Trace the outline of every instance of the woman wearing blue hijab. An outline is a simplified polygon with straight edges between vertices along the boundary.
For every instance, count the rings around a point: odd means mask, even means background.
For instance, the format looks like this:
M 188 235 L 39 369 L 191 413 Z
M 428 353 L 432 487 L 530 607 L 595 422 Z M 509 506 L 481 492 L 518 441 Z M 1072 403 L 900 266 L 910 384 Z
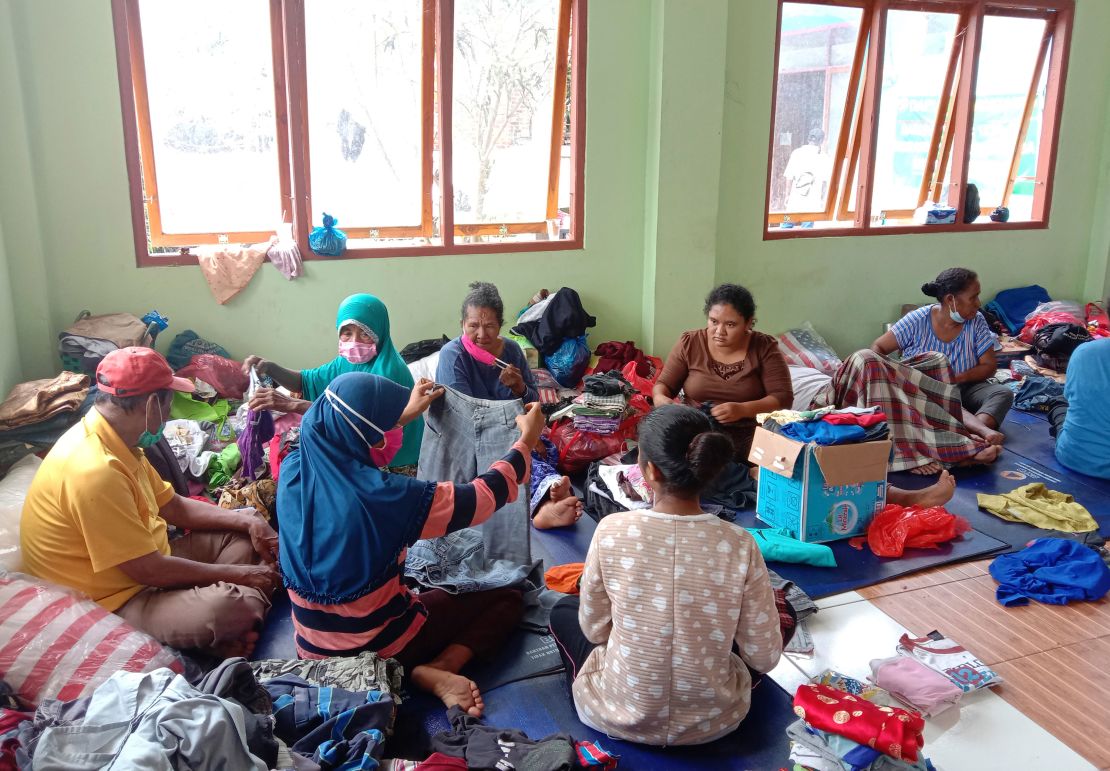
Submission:
M 407 366 L 398 353 L 391 339 L 388 310 L 382 301 L 373 295 L 363 293 L 349 296 L 339 306 L 336 317 L 336 328 L 338 332 L 338 356 L 320 367 L 296 371 L 287 369 L 257 356 L 248 356 L 244 362 L 244 372 L 254 367 L 260 375 L 267 375 L 289 390 L 303 393 L 305 400 L 291 399 L 271 389 L 259 389 L 249 405 L 253 410 L 267 409 L 304 414 L 335 378 L 349 372 L 362 372 L 382 376 L 409 389 L 414 388 L 414 380 Z M 423 418 L 418 418 L 405 425 L 402 444 L 389 464 L 396 467 L 417 464 L 423 430 Z
M 407 548 L 420 538 L 433 538 L 483 522 L 506 503 L 515 500 L 529 473 L 529 448 L 537 441 L 545 419 L 536 404 L 516 419 L 522 435 L 490 469 L 468 484 L 421 481 L 379 469 L 369 452 L 383 443 L 386 431 L 405 412 L 421 412 L 444 391 L 427 382 L 410 392 L 380 376 L 350 372 L 334 379 L 303 417 L 300 446 L 283 461 L 276 504 L 281 512 L 280 567 L 292 604 L 296 646 L 301 657 L 353 656 L 367 650 L 400 660 L 416 686 L 437 695 L 447 706 L 458 705 L 473 715 L 481 715 L 482 701 L 475 684 L 457 673 L 471 658 L 492 653 L 519 622 L 522 606 L 520 593 L 512 588 L 455 595 L 436 589 L 413 595 L 402 582 Z

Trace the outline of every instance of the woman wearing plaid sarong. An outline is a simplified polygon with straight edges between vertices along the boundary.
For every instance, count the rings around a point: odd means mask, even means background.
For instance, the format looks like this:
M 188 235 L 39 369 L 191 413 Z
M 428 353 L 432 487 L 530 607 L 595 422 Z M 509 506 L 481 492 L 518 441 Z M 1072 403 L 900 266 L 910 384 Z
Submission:
M 879 407 L 886 415 L 895 451 L 889 470 L 928 474 L 937 473 L 946 467 L 963 464 L 994 462 L 1002 452 L 1000 447 L 989 444 L 966 428 L 966 416 L 947 358 L 937 353 L 922 354 L 896 362 L 870 350 L 862 350 L 845 360 L 827 387 L 814 398 L 811 407 Z

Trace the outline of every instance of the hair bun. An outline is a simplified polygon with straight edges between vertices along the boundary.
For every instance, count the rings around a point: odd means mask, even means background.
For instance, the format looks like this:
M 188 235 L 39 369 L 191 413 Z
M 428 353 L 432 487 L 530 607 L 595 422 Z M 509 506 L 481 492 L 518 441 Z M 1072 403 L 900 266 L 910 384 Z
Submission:
M 730 439 L 722 433 L 717 431 L 706 431 L 696 435 L 690 443 L 686 457 L 692 474 L 703 486 L 716 478 L 731 459 L 734 447 Z
M 927 282 L 921 286 L 922 293 L 928 296 L 935 296 L 938 289 L 938 285 L 934 282 Z

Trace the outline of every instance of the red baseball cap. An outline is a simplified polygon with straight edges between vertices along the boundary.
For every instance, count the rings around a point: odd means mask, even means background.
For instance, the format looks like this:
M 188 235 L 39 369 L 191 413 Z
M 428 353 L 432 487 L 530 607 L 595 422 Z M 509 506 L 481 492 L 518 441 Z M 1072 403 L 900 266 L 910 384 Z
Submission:
M 100 391 L 114 396 L 125 397 L 147 394 L 166 389 L 184 392 L 195 392 L 195 386 L 191 381 L 175 376 L 169 364 L 163 356 L 151 348 L 139 347 L 127 347 L 110 352 L 100 363 L 96 372 L 96 382 Z

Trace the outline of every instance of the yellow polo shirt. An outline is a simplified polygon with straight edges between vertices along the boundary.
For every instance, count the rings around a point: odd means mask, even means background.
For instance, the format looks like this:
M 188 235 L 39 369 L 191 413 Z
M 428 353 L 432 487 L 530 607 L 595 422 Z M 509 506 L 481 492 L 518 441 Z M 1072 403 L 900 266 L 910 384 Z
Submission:
M 144 588 L 119 569 L 119 564 L 156 551 L 170 555 L 166 522 L 157 512 L 174 497 L 173 487 L 161 479 L 141 450 L 127 447 L 106 420 L 95 408 L 62 436 L 44 460 L 32 482 L 22 512 L 20 535 L 24 570 L 31 575 L 81 591 L 108 610 L 113 612 Z

